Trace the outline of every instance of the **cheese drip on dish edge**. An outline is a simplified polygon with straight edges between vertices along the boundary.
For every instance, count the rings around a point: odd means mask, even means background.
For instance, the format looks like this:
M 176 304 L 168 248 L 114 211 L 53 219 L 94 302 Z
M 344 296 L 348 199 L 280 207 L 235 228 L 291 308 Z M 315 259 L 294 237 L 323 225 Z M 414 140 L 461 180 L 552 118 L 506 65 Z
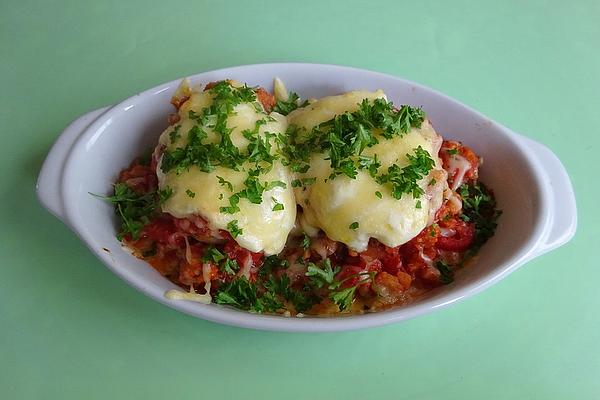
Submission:
M 165 173 L 162 169 L 163 154 L 160 159 L 156 170 L 161 191 L 169 187 L 173 193 L 162 205 L 162 210 L 176 217 L 181 218 L 198 215 L 207 220 L 212 229 L 229 230 L 228 225 L 234 221 L 241 231 L 240 235 L 232 235 L 241 246 L 253 252 L 263 252 L 268 255 L 279 253 L 283 248 L 296 219 L 296 205 L 291 187 L 291 176 L 289 170 L 277 159 L 266 171 L 262 171 L 257 177 L 260 183 L 283 182 L 283 186 L 276 186 L 263 192 L 260 204 L 252 203 L 246 199 L 240 199 L 237 213 L 223 213 L 220 208 L 230 206 L 229 199 L 234 193 L 244 190 L 244 182 L 248 176 L 248 171 L 254 169 L 254 163 L 246 161 L 236 170 L 223 166 L 215 166 L 211 172 L 204 172 L 194 165 L 182 171 L 171 170 Z M 267 115 L 256 102 L 237 104 L 229 114 L 225 125 L 231 130 L 230 137 L 232 144 L 242 152 L 246 151 L 249 141 L 242 132 L 255 130 L 260 119 L 265 121 L 258 129 L 258 135 L 265 138 L 267 133 L 274 134 L 284 133 L 287 127 L 287 121 L 285 117 L 276 113 Z M 193 90 L 189 99 L 183 103 L 178 111 L 179 121 L 165 130 L 160 136 L 159 147 L 168 151 L 184 147 L 188 142 L 188 132 L 200 123 L 190 117 L 190 110 L 198 116 L 205 109 L 213 104 L 214 95 L 207 90 L 202 92 Z M 218 143 L 221 137 L 211 127 L 199 126 L 208 135 L 201 143 Z M 275 204 L 283 204 L 283 209 L 273 210 Z M 231 86 L 238 86 L 235 82 Z
M 405 134 L 387 139 L 375 132 L 379 143 L 364 149 L 363 155 L 372 157 L 376 154 L 381 164 L 380 171 L 384 171 L 393 164 L 403 167 L 409 164 L 407 156 L 419 147 L 427 151 L 434 161 L 434 167 L 418 184 L 425 192 L 416 199 L 410 194 L 405 193 L 400 199 L 393 198 L 389 188 L 380 184 L 365 170 L 359 170 L 355 179 L 340 174 L 331 180 L 331 169 L 328 153 L 313 154 L 310 159 L 310 168 L 306 173 L 298 174 L 298 178 L 317 178 L 313 184 L 295 188 L 296 201 L 304 210 L 299 217 L 301 226 L 307 233 L 314 235 L 320 230 L 324 231 L 330 239 L 344 243 L 351 249 L 358 252 L 366 250 L 370 238 L 374 238 L 389 247 L 395 247 L 407 242 L 416 236 L 429 224 L 433 222 L 435 214 L 443 202 L 443 193 L 446 186 L 446 173 L 438 156 L 442 140 L 426 118 L 418 129 L 413 127 Z M 343 113 L 356 111 L 363 100 L 386 99 L 384 93 L 380 90 L 375 92 L 357 91 L 322 98 L 303 108 L 297 109 L 288 115 L 288 122 L 307 131 Z

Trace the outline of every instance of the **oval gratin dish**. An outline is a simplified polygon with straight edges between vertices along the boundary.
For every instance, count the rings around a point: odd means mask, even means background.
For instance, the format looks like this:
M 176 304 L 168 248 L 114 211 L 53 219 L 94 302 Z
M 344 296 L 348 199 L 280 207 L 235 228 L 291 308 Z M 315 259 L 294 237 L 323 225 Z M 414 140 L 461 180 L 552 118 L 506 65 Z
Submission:
M 419 84 L 381 73 L 333 65 L 281 63 L 242 66 L 206 72 L 189 77 L 192 83 L 204 83 L 230 78 L 272 90 L 273 77 L 278 77 L 303 98 L 316 98 L 357 89 L 375 90 L 384 89 L 389 99 L 396 104 L 408 104 L 422 107 L 439 133 L 448 139 L 464 142 L 484 159 L 480 173 L 481 178 L 494 192 L 502 213 L 496 233 L 482 249 L 474 262 L 457 272 L 454 283 L 434 289 L 423 299 L 412 304 L 375 313 L 335 317 L 290 317 L 255 314 L 218 305 L 166 299 L 164 293 L 177 287 L 144 262 L 131 255 L 115 237 L 118 225 L 112 206 L 93 197 L 89 193 L 106 193 L 119 174 L 141 150 L 152 147 L 160 134 L 168 126 L 167 117 L 172 111 L 169 101 L 181 80 L 177 79 L 137 94 L 118 104 L 89 112 L 72 122 L 59 137 L 46 158 L 37 183 L 37 194 L 42 204 L 75 232 L 97 257 L 113 272 L 139 291 L 168 306 L 193 316 L 220 323 L 263 330 L 312 332 L 349 330 L 377 326 L 405 320 L 437 309 L 478 293 L 501 279 L 528 261 L 568 242 L 575 235 L 577 220 L 575 197 L 568 174 L 558 158 L 545 146 L 514 132 L 455 100 Z

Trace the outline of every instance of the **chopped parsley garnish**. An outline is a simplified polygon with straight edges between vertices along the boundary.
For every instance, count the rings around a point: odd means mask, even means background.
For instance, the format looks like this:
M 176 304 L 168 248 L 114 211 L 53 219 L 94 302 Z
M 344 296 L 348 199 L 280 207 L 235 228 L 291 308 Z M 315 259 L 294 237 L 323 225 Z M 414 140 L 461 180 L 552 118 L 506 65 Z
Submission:
M 280 203 L 273 197 L 271 197 L 271 198 L 274 203 L 272 210 L 273 211 L 280 211 L 284 210 L 284 205 Z
M 340 311 L 348 309 L 353 302 L 357 287 L 373 279 L 375 272 L 362 272 L 348 276 L 340 280 L 336 278 L 342 267 L 333 267 L 330 260 L 326 259 L 318 264 L 309 262 L 307 266 L 306 278 L 310 278 L 303 283 L 299 281 L 293 283 L 285 270 L 290 266 L 287 261 L 273 255 L 265 258 L 255 280 L 250 281 L 244 276 L 239 276 L 219 287 L 214 298 L 215 303 L 229 305 L 245 310 L 259 313 L 270 312 L 277 312 L 291 304 L 296 312 L 300 313 L 309 310 L 316 304 L 320 303 L 322 299 L 315 291 L 328 291 L 328 298 L 339 307 Z M 230 260 L 219 252 L 215 255 L 209 247 L 208 253 L 210 260 L 215 262 L 221 270 L 230 275 L 235 275 L 239 270 L 239 266 L 234 260 Z M 356 284 L 347 287 L 347 282 L 352 279 L 356 279 Z
M 227 188 L 229 191 L 233 192 L 233 186 L 230 182 L 226 180 L 222 177 L 221 176 L 217 176 L 218 180 L 220 185 Z
M 227 229 L 231 235 L 234 239 L 240 235 L 243 234 L 243 229 L 238 228 L 238 220 L 231 220 L 227 225 Z
M 229 283 L 220 287 L 214 299 L 215 303 L 220 304 L 231 305 L 237 308 L 258 313 L 271 312 L 275 312 L 284 308 L 284 301 L 289 301 L 294 307 L 297 312 L 303 312 L 311 308 L 313 305 L 318 303 L 321 299 L 312 293 L 309 288 L 294 289 L 290 284 L 289 278 L 285 273 L 278 278 L 271 274 L 265 281 L 249 282 L 244 276 L 236 278 Z
M 321 263 L 321 267 L 313 263 L 309 263 L 307 267 L 307 271 L 305 275 L 311 278 L 311 281 L 313 285 L 319 288 L 326 286 L 333 285 L 335 276 L 340 270 L 340 266 L 333 268 L 332 267 L 330 259 L 326 259 Z
M 331 293 L 330 298 L 334 303 L 338 305 L 341 312 L 347 309 L 351 306 L 354 299 L 355 293 L 357 286 L 353 286 Z
M 441 283 L 446 284 L 452 283 L 454 280 L 454 273 L 450 266 L 446 263 L 443 261 L 436 261 L 435 266 L 438 270 L 440 272 L 440 276 L 439 279 Z
M 277 187 L 286 188 L 287 186 L 283 181 L 273 181 L 264 183 L 260 183 L 258 177 L 261 170 L 255 169 L 248 171 L 248 176 L 244 182 L 244 189 L 234 194 L 229 198 L 230 206 L 220 207 L 220 212 L 231 214 L 241 211 L 238 206 L 240 199 L 245 199 L 254 204 L 261 204 L 264 191 L 269 191 Z
M 359 155 L 359 164 L 358 168 L 362 170 L 363 169 L 367 169 L 371 177 L 375 177 L 377 173 L 378 169 L 381 165 L 378 160 L 376 153 L 373 157 L 365 156 L 361 155 L 360 157 Z
M 284 188 L 282 189 L 286 189 L 287 186 L 285 182 L 279 181 L 271 181 L 266 184 L 264 188 L 265 191 L 269 191 L 277 187 Z
M 252 162 L 256 163 L 257 165 L 261 162 L 265 162 L 271 164 L 280 157 L 272 151 L 271 139 L 277 135 L 267 132 L 261 135 L 259 131 L 259 127 L 267 123 L 266 119 L 261 119 L 256 122 L 254 130 L 246 130 L 242 132 L 243 136 L 249 141 L 247 148 L 247 159 Z
M 221 206 L 220 208 L 220 212 L 223 213 L 229 214 L 233 214 L 240 211 L 240 209 L 238 206 L 240 198 L 236 193 L 229 198 L 229 206 Z
M 459 152 L 457 148 L 452 148 L 454 149 L 448 149 L 447 148 L 446 153 L 450 155 L 455 155 L 459 153 L 457 152 Z
M 173 191 L 171 187 L 167 186 L 166 185 L 165 189 L 157 191 L 159 197 L 159 201 L 161 205 L 162 204 L 168 200 L 173 194 Z
M 287 260 L 281 259 L 275 255 L 271 255 L 266 257 L 263 262 L 262 266 L 260 268 L 258 273 L 259 277 L 263 278 L 267 276 L 272 275 L 277 271 L 281 269 L 285 269 L 289 267 L 289 263 Z
M 235 275 L 240 268 L 236 260 L 228 258 L 224 253 L 220 251 L 214 246 L 210 246 L 205 249 L 201 259 L 203 263 L 209 263 L 214 265 L 218 267 L 222 271 L 230 275 Z
M 287 115 L 291 112 L 298 108 L 304 107 L 309 104 L 307 100 L 302 103 L 299 102 L 299 97 L 295 92 L 290 92 L 287 100 L 278 100 L 274 106 L 273 111 L 283 115 Z
M 497 207 L 496 201 L 492 193 L 482 183 L 470 184 L 463 184 L 458 190 L 463 202 L 461 219 L 475 224 L 475 237 L 473 245 L 469 250 L 470 255 L 474 253 L 490 238 L 494 235 L 497 225 L 497 221 L 502 213 Z
M 202 261 L 206 263 L 211 263 L 217 265 L 219 265 L 220 262 L 226 258 L 226 256 L 215 247 L 214 246 L 210 246 L 204 250 L 202 257 Z
M 188 197 L 193 198 L 195 197 L 195 192 L 191 191 L 190 189 L 186 189 L 186 193 Z
M 363 272 L 345 277 L 344 279 L 336 280 L 336 276 L 341 270 L 340 266 L 332 267 L 330 259 L 326 259 L 318 265 L 314 263 L 309 263 L 305 275 L 310 278 L 310 284 L 316 288 L 326 288 L 330 290 L 329 294 L 329 298 L 339 307 L 340 311 L 344 311 L 350 307 L 354 299 L 356 288 L 360 285 L 373 279 L 375 272 Z M 341 288 L 348 280 L 358 278 L 358 282 L 354 285 L 349 287 Z
M 292 182 L 292 187 L 302 187 L 310 185 L 315 183 L 316 182 L 316 178 L 314 177 L 308 177 L 310 178 L 294 179 Z
M 425 193 L 418 183 L 421 179 L 427 175 L 434 165 L 434 162 L 429 153 L 420 146 L 415 149 L 415 155 L 407 154 L 406 156 L 410 163 L 401 169 L 396 163 L 390 166 L 386 174 L 379 175 L 376 179 L 378 183 L 383 184 L 389 183 L 392 187 L 391 195 L 396 199 L 400 199 L 403 194 L 412 194 L 413 198 L 418 198 Z
M 242 153 L 233 143 L 230 136 L 232 129 L 227 127 L 227 119 L 233 112 L 235 106 L 242 103 L 250 103 L 256 101 L 255 89 L 246 86 L 235 89 L 228 81 L 221 81 L 208 90 L 214 96 L 212 104 L 204 109 L 199 113 L 190 110 L 189 117 L 197 123 L 187 133 L 187 144 L 183 147 L 178 147 L 174 149 L 168 149 L 164 152 L 161 167 L 162 171 L 166 173 L 174 169 L 180 174 L 194 165 L 204 172 L 210 172 L 218 165 L 237 170 L 249 156 Z M 204 143 L 208 136 L 206 129 L 212 129 L 219 137 L 219 141 L 215 143 Z
M 283 304 L 274 296 L 272 292 L 266 292 L 261 295 L 256 285 L 250 282 L 243 275 L 222 286 L 214 298 L 215 303 L 219 304 L 232 305 L 234 307 L 259 313 L 266 312 L 274 312 L 283 307 Z
M 333 179 L 339 175 L 344 175 L 352 179 L 356 178 L 359 170 L 367 170 L 371 176 L 375 178 L 381 165 L 375 155 L 372 157 L 362 154 L 365 149 L 379 143 L 376 133 L 387 139 L 406 134 L 413 127 L 420 127 L 426 116 L 421 109 L 403 105 L 399 110 L 395 109 L 392 103 L 382 99 L 376 99 L 372 101 L 365 99 L 360 104 L 358 110 L 337 115 L 331 120 L 324 122 L 313 128 L 309 132 L 294 125 L 290 126 L 286 135 L 279 135 L 278 140 L 285 156 L 284 164 L 289 165 L 293 172 L 306 173 L 310 167 L 310 157 L 315 153 L 326 153 L 332 169 L 329 179 Z M 294 181 L 293 187 L 301 187 L 299 181 Z
M 215 303 L 228 305 L 258 313 L 272 313 L 281 310 L 287 302 L 293 306 L 296 312 L 305 312 L 322 300 L 314 293 L 312 286 L 305 286 L 292 285 L 289 276 L 282 271 L 289 267 L 289 262 L 273 255 L 265 258 L 258 272 L 256 280 L 251 282 L 244 276 L 236 277 L 230 282 L 220 286 L 214 298 Z M 234 260 L 226 259 L 221 264 L 220 269 L 233 276 L 239 270 L 239 266 Z
M 240 268 L 236 260 L 228 258 L 224 262 L 219 265 L 220 270 L 221 270 L 228 274 L 229 275 L 235 275 Z
M 354 222 L 349 225 L 349 229 L 354 230 L 358 229 L 359 227 L 359 223 L 355 221 L 356 222 Z
M 262 195 L 266 187 L 258 181 L 258 176 L 260 172 L 257 170 L 252 170 L 248 172 L 248 176 L 244 182 L 245 187 L 246 188 L 236 194 L 241 198 L 245 198 L 252 203 L 256 204 L 260 204 L 262 201 Z
M 422 204 L 420 199 L 418 200 L 417 201 L 415 205 L 415 208 L 420 209 L 422 208 Z
M 172 190 L 168 187 L 163 190 L 158 192 L 138 193 L 122 182 L 119 182 L 114 185 L 114 195 L 105 197 L 93 194 L 94 196 L 99 197 L 114 204 L 115 211 L 121 220 L 121 229 L 117 235 L 118 240 L 122 241 L 126 236 L 130 235 L 133 240 L 139 240 L 141 231 L 160 210 L 159 204 L 164 201 L 172 195 Z
M 379 199 L 382 199 L 382 193 L 380 191 L 376 191 L 375 194 Z
M 172 131 L 169 134 L 171 144 L 172 143 L 176 142 L 181 136 L 179 132 L 181 125 L 178 125 L 174 126 Z
M 311 239 L 310 236 L 305 233 L 304 233 L 301 245 L 304 250 L 306 250 L 310 247 L 311 243 Z

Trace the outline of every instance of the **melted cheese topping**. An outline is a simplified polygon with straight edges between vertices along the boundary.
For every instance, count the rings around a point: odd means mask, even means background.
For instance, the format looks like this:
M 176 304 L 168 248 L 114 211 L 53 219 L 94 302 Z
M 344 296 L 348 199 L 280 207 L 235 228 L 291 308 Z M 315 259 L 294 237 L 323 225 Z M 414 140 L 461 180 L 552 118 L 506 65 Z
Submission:
M 309 171 L 299 177 L 317 177 L 316 182 L 303 188 L 296 188 L 295 192 L 298 203 L 302 206 L 301 224 L 309 233 L 321 228 L 331 239 L 342 242 L 355 251 L 365 251 L 370 238 L 375 238 L 389 247 L 396 247 L 415 237 L 427 224 L 431 204 L 438 206 L 442 201 L 442 190 L 432 192 L 426 190 L 431 174 L 443 169 L 441 161 L 437 156 L 442 140 L 426 119 L 420 128 L 414 128 L 401 137 L 395 136 L 390 140 L 378 135 L 379 143 L 365 150 L 363 154 L 369 156 L 377 155 L 381 163 L 380 173 L 385 172 L 390 165 L 396 164 L 402 167 L 410 163 L 405 154 L 413 154 L 416 147 L 420 146 L 429 153 L 435 162 L 435 168 L 419 184 L 426 192 L 417 200 L 410 194 L 405 194 L 398 200 L 392 197 L 388 186 L 379 185 L 365 170 L 359 170 L 355 180 L 341 174 L 334 179 L 327 179 L 332 171 L 326 154 L 316 154 L 311 157 Z M 383 92 L 362 92 L 356 91 L 337 96 L 326 97 L 315 102 L 303 109 L 296 110 L 288 115 L 289 123 L 310 130 L 315 126 L 347 111 L 356 111 L 363 99 L 385 98 Z M 355 221 L 360 225 L 357 229 L 349 229 Z M 383 195 L 381 199 L 374 194 L 378 191 Z M 419 201 L 421 208 L 416 208 Z
M 208 291 L 207 294 L 200 294 L 195 291 L 192 285 L 189 292 L 184 292 L 180 290 L 174 289 L 169 290 L 164 294 L 165 298 L 172 300 L 183 300 L 192 301 L 204 304 L 210 304 L 212 300 L 211 296 Z
M 211 228 L 227 230 L 227 224 L 236 219 L 237 225 L 243 232 L 234 239 L 243 247 L 254 252 L 264 251 L 267 255 L 279 253 L 283 248 L 296 219 L 296 204 L 291 186 L 291 176 L 288 168 L 276 160 L 270 171 L 259 175 L 260 183 L 276 181 L 283 181 L 287 188 L 276 187 L 263 193 L 261 204 L 254 204 L 245 199 L 241 199 L 238 205 L 240 209 L 237 213 L 229 214 L 220 212 L 220 207 L 229 205 L 229 196 L 244 189 L 244 182 L 248 175 L 247 171 L 254 166 L 246 162 L 238 171 L 218 166 L 212 171 L 207 173 L 194 166 L 178 175 L 174 169 L 165 174 L 161 168 L 161 159 L 157 168 L 160 189 L 171 188 L 174 194 L 162 205 L 163 211 L 179 218 L 183 218 L 193 215 L 199 215 L 208 221 Z M 192 93 L 191 97 L 180 107 L 179 136 L 172 144 L 170 134 L 175 129 L 173 125 L 164 131 L 159 140 L 159 146 L 164 146 L 168 149 L 183 147 L 187 144 L 187 133 L 196 123 L 189 118 L 189 110 L 199 113 L 206 107 L 212 104 L 213 96 L 209 91 Z M 244 151 L 249 141 L 241 134 L 245 130 L 254 130 L 257 121 L 266 117 L 264 113 L 257 111 L 253 105 L 243 103 L 234 107 L 234 113 L 227 119 L 227 127 L 232 129 L 231 138 L 233 145 Z M 260 127 L 259 134 L 285 132 L 287 125 L 286 118 L 274 112 L 270 121 Z M 209 137 L 203 143 L 215 143 L 219 141 L 219 135 L 209 128 L 204 128 Z M 219 184 L 219 176 L 232 184 L 234 192 Z M 284 210 L 272 211 L 275 202 L 283 204 Z M 188 190 L 194 193 L 193 199 L 187 194 Z
M 459 154 L 454 154 L 449 157 L 449 171 L 455 174 L 451 189 L 455 191 L 462 185 L 465 175 L 471 168 L 471 164 L 466 158 Z

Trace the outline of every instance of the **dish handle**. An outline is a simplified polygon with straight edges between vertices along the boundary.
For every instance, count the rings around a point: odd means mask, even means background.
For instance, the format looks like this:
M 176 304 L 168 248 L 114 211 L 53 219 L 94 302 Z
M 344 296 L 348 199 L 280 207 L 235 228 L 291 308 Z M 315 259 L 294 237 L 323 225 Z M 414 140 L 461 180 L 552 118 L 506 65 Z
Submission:
M 536 257 L 563 245 L 572 239 L 575 234 L 577 226 L 577 210 L 575 196 L 572 184 L 566 169 L 558 158 L 552 151 L 542 144 L 521 135 L 520 138 L 528 148 L 532 150 L 541 164 L 547 176 L 547 180 L 546 184 L 549 186 L 551 195 L 550 203 L 552 212 L 550 214 L 552 218 L 545 240 L 540 243 L 533 251 Z
M 36 187 L 37 196 L 42 205 L 54 215 L 64 222 L 65 211 L 63 207 L 62 194 L 62 181 L 63 170 L 71 150 L 76 140 L 85 130 L 88 126 L 110 107 L 105 107 L 87 113 L 79 117 L 70 123 L 58 138 L 52 147 L 45 160 L 38 176 Z

